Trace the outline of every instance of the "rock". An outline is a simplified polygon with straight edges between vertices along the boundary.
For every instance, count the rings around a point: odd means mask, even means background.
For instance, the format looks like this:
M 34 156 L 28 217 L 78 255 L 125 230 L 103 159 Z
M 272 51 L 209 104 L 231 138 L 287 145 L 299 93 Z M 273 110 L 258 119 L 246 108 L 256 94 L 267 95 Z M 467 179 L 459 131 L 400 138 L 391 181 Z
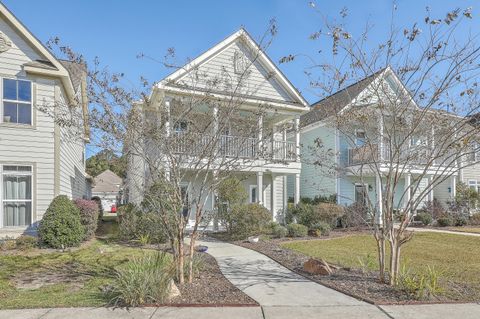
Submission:
M 169 291 L 168 298 L 166 299 L 170 300 L 181 295 L 180 291 L 172 279 L 169 284 Z
M 330 267 L 328 263 L 323 260 L 318 260 L 311 258 L 309 260 L 305 262 L 303 267 L 304 271 L 305 271 L 310 274 L 321 275 L 330 275 L 333 273 L 333 269 Z

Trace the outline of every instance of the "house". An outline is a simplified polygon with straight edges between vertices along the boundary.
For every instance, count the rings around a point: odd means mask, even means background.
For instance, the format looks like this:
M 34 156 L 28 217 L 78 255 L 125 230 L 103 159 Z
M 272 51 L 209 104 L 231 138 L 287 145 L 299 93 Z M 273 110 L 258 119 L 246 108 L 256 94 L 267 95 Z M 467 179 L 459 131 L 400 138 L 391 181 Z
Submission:
M 122 200 L 123 188 L 123 179 L 113 172 L 108 169 L 96 176 L 93 181 L 93 185 L 91 193 L 92 199 L 97 200 L 102 203 L 102 207 L 105 211 L 105 207 L 108 206 L 121 204 Z
M 88 194 L 88 183 L 85 171 L 85 146 L 88 141 L 86 86 L 86 74 L 84 66 L 58 59 L 0 2 L 0 94 L 1 98 L 0 113 L 0 236 L 16 236 L 25 232 L 34 232 L 39 222 L 53 198 L 63 193 L 71 198 L 81 198 Z M 72 119 L 81 125 L 75 127 L 64 124 Z
M 299 182 L 301 166 L 299 158 L 299 136 L 298 128 L 300 115 L 308 110 L 308 104 L 278 68 L 245 30 L 241 29 L 205 52 L 161 81 L 153 88 L 150 98 L 153 104 L 148 109 L 143 105 L 139 106 L 145 114 L 153 109 L 164 110 L 164 116 L 157 121 L 162 122 L 168 137 L 175 136 L 181 141 L 187 132 L 197 132 L 196 138 L 178 146 L 178 156 L 185 155 L 198 156 L 203 146 L 208 147 L 215 136 L 221 133 L 217 158 L 225 162 L 230 158 L 241 165 L 229 167 L 243 183 L 248 196 L 248 201 L 260 203 L 270 210 L 275 218 L 287 208 L 287 176 L 292 176 L 297 182 L 294 187 L 295 199 L 299 200 Z M 127 172 L 126 186 L 130 202 L 140 203 L 148 183 L 149 173 L 145 161 L 135 156 L 130 156 Z M 238 118 L 227 123 L 217 120 L 220 115 L 229 111 L 224 105 L 230 98 L 238 100 Z M 175 114 L 186 103 L 193 103 L 192 100 L 199 101 L 192 111 L 193 115 L 189 121 L 180 121 L 175 119 Z M 187 177 L 182 182 L 186 195 L 196 187 L 195 182 Z M 215 206 L 215 195 L 211 192 L 205 200 L 205 210 L 213 210 Z M 234 92 L 229 87 L 245 74 L 249 74 L 242 81 L 242 88 Z M 288 128 L 297 128 L 294 141 L 288 141 L 286 137 Z M 240 129 L 244 122 L 258 129 L 253 133 Z M 208 124 L 205 129 L 199 124 L 205 117 Z M 148 114 L 147 118 L 152 119 L 156 115 Z M 163 154 L 156 154 L 159 160 Z M 211 87 L 220 82 L 221 86 Z M 189 218 L 193 218 L 193 210 Z
M 336 195 L 338 204 L 346 206 L 356 203 L 364 204 L 368 201 L 381 210 L 379 202 L 384 191 L 385 177 L 394 151 L 392 137 L 386 138 L 387 125 L 392 125 L 390 121 L 397 121 L 397 125 L 408 125 L 408 118 L 420 110 L 392 69 L 387 67 L 313 104 L 311 111 L 301 116 L 300 122 L 302 155 L 302 163 L 300 181 L 300 197 L 308 197 Z M 419 198 L 417 209 L 421 209 L 426 202 L 435 198 L 445 203 L 455 198 L 458 173 L 450 174 L 458 163 L 443 161 L 438 157 L 433 164 L 426 165 L 421 156 L 417 159 L 412 159 L 411 154 L 427 154 L 421 152 L 436 152 L 435 138 L 439 133 L 434 128 L 426 127 L 424 131 L 410 137 L 408 142 L 403 144 L 398 156 L 401 166 L 403 157 L 408 164 L 399 179 L 394 198 L 394 209 L 402 208 L 411 196 Z M 409 105 L 401 119 L 386 116 L 378 116 L 375 110 L 379 103 L 377 92 L 380 85 L 392 101 L 402 100 Z M 336 118 L 347 112 L 363 112 L 367 119 L 361 126 L 355 119 L 339 124 Z M 442 174 L 434 188 L 428 192 L 428 182 Z M 292 182 L 289 182 L 289 195 L 293 194 Z M 441 113 L 434 113 L 437 117 L 448 116 Z

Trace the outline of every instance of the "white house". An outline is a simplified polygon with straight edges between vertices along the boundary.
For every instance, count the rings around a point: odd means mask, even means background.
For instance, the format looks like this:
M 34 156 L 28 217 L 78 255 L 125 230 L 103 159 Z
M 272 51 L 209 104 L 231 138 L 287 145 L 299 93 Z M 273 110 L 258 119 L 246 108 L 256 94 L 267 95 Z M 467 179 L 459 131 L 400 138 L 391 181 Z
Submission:
M 72 198 L 80 198 L 88 195 L 88 183 L 85 171 L 85 145 L 88 140 L 86 87 L 86 75 L 84 67 L 74 63 L 58 60 L 4 5 L 0 3 L 0 177 L 0 236 L 16 236 L 25 232 L 33 232 L 53 198 L 57 195 L 64 194 Z M 72 118 L 79 124 L 79 128 L 61 124 Z
M 277 67 L 246 31 L 242 28 L 189 63 L 158 83 L 153 89 L 150 98 L 153 103 L 153 108 L 166 109 L 166 118 L 158 120 L 164 122 L 168 135 L 175 134 L 181 138 L 183 132 L 191 129 L 196 123 L 175 122 L 173 115 L 184 99 L 191 98 L 202 100 L 213 112 L 208 115 L 205 111 L 206 107 L 199 106 L 194 112 L 199 120 L 204 116 L 211 116 L 216 120 L 216 114 L 226 111 L 214 101 L 231 98 L 220 91 L 205 87 L 210 83 L 215 83 L 215 78 L 230 79 L 234 82 L 242 74 L 248 73 L 248 77 L 240 90 L 233 95 L 241 97 L 240 113 L 253 115 L 256 110 L 264 109 L 265 113 L 255 118 L 255 124 L 259 129 L 254 136 L 245 136 L 245 132 L 240 133 L 238 126 L 243 118 L 239 118 L 237 124 L 233 121 L 222 130 L 220 156 L 227 158 L 231 156 L 238 156 L 240 144 L 249 146 L 240 151 L 241 161 L 249 163 L 235 168 L 235 174 L 241 179 L 248 194 L 248 201 L 261 203 L 272 212 L 274 217 L 287 207 L 287 176 L 292 176 L 297 182 L 294 187 L 297 201 L 299 197 L 299 181 L 301 166 L 299 158 L 299 134 L 297 129 L 294 141 L 288 141 L 286 125 L 298 128 L 299 116 L 308 110 L 308 104 Z M 140 202 L 148 179 L 145 162 L 131 158 L 127 172 L 126 186 L 130 202 Z M 206 199 L 206 210 L 214 209 L 215 196 L 210 193 Z M 191 143 L 182 146 L 177 152 L 185 154 L 197 147 Z M 209 133 L 203 132 L 198 137 L 198 143 L 209 143 Z M 186 194 L 190 191 L 192 182 L 187 178 L 184 182 Z M 218 122 L 211 127 L 213 133 L 218 133 Z
M 121 204 L 122 200 L 123 186 L 123 182 L 122 178 L 110 170 L 108 169 L 96 176 L 93 180 L 91 195 L 93 199 L 100 201 L 102 205 L 102 209 L 105 211 L 109 211 L 112 205 L 116 205 Z
M 381 84 L 382 89 L 396 95 L 392 100 L 410 98 L 403 85 L 391 68 L 387 67 L 313 104 L 311 111 L 301 116 L 302 171 L 301 172 L 300 193 L 302 197 L 308 197 L 336 195 L 338 204 L 347 206 L 356 202 L 365 203 L 367 196 L 377 207 L 382 195 L 382 185 L 385 177 L 376 173 L 369 165 L 378 165 L 380 174 L 387 174 L 388 164 L 393 152 L 391 144 L 383 133 L 386 126 L 392 124 L 390 116 L 378 117 L 374 115 L 369 119 L 371 127 L 361 127 L 355 124 L 355 120 L 347 121 L 341 131 L 333 119 L 339 114 L 345 114 L 350 110 L 375 109 L 379 104 L 374 93 Z M 456 169 L 458 163 L 449 163 L 438 156 L 433 164 L 425 165 L 424 158 L 420 158 L 416 161 L 411 159 L 399 178 L 398 186 L 394 196 L 395 208 L 401 208 L 411 196 L 419 198 L 419 209 L 427 201 L 435 198 L 445 203 L 452 200 L 456 193 L 456 184 L 463 171 Z M 409 145 L 403 144 L 401 152 L 399 165 L 402 165 L 402 156 L 406 157 L 416 152 L 435 152 L 435 141 L 438 139 L 437 132 L 433 127 L 424 130 L 428 133 L 413 136 L 409 138 Z M 436 178 L 440 174 L 446 177 L 432 188 L 428 186 L 432 178 Z M 465 177 L 474 175 L 475 165 L 463 170 Z M 322 152 L 315 153 L 312 149 L 318 149 L 317 139 L 321 140 Z M 411 112 L 415 112 L 419 109 L 415 102 L 411 100 Z M 406 112 L 401 122 L 408 123 L 410 114 Z M 293 194 L 293 183 L 289 183 L 289 194 Z M 367 138 L 370 138 L 370 144 L 366 145 Z M 422 191 L 430 188 L 426 195 Z M 459 172 L 450 176 L 449 172 Z M 329 155 L 325 154 L 328 149 Z

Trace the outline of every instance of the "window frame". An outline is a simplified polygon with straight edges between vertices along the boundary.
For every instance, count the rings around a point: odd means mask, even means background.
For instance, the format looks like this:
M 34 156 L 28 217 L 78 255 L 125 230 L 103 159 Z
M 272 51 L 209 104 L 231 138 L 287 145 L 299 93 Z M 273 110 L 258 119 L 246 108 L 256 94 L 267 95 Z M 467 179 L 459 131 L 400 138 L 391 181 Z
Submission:
M 357 147 L 361 147 L 366 145 L 367 141 L 367 135 L 365 130 L 363 129 L 355 129 L 355 146 Z M 363 133 L 363 138 L 361 138 L 357 135 L 360 133 Z M 361 140 L 363 140 L 363 144 L 359 144 L 360 139 Z
M 35 101 L 34 92 L 34 82 L 27 78 L 20 78 L 8 77 L 2 76 L 4 77 L 0 77 L 0 94 L 1 98 L 0 117 L 0 124 L 12 126 L 31 127 L 34 125 L 34 99 Z M 26 105 L 30 104 L 30 123 L 6 122 L 4 120 L 4 114 L 5 102 L 17 104 L 17 118 L 18 116 L 18 104 Z M 17 100 L 5 99 L 4 96 L 4 80 L 12 80 L 17 82 Z M 21 81 L 30 83 L 30 102 L 18 100 L 18 82 L 22 82 Z
M 257 203 L 258 199 L 258 186 L 256 185 L 250 185 L 249 188 L 249 202 L 250 204 Z M 252 199 L 252 190 L 255 190 L 255 201 L 252 201 L 253 197 Z
M 0 229 L 19 229 L 26 228 L 30 227 L 33 223 L 34 219 L 34 209 L 35 211 L 34 202 L 35 204 L 34 198 L 35 180 L 34 167 L 32 164 L 20 163 L 0 163 Z M 30 199 L 24 199 L 20 200 L 18 199 L 14 200 L 10 200 L 4 199 L 4 188 L 3 190 L 4 177 L 5 175 L 24 176 L 31 176 L 30 191 Z M 30 221 L 27 225 L 11 226 L 4 226 L 4 202 L 30 202 L 30 209 L 31 207 L 30 216 Z M 7 166 L 14 166 L 29 167 L 31 170 L 23 172 L 18 170 L 15 172 L 9 171 L 8 170 L 6 174 L 4 167 Z

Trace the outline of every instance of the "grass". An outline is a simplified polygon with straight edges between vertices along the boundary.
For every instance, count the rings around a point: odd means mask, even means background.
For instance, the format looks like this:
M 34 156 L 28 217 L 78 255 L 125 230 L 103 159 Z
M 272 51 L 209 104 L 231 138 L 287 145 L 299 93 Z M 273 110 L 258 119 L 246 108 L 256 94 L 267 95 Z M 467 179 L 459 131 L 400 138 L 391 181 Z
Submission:
M 480 237 L 474 237 L 449 234 L 427 233 L 416 233 L 411 241 L 404 245 L 402 251 L 402 261 L 415 272 L 424 270 L 428 266 L 432 266 L 442 274 L 442 280 L 466 287 L 476 296 L 480 296 L 480 241 Z M 354 235 L 326 240 L 317 240 L 290 242 L 281 244 L 286 248 L 294 250 L 316 258 L 322 258 L 331 263 L 348 267 L 360 268 L 362 260 L 370 260 L 369 268 L 375 269 L 379 266 L 376 257 L 376 246 L 372 235 Z
M 68 252 L 60 252 L 38 249 L 25 252 L 5 253 L 0 253 L 0 309 L 17 308 L 62 307 L 97 306 L 104 305 L 110 302 L 102 291 L 103 287 L 111 282 L 114 268 L 125 263 L 133 258 L 145 254 L 144 250 L 121 245 L 110 239 L 95 239 L 82 247 Z M 19 289 L 16 281 L 23 278 L 30 278 L 34 280 L 41 280 L 46 274 L 53 274 L 53 278 L 48 285 Z

